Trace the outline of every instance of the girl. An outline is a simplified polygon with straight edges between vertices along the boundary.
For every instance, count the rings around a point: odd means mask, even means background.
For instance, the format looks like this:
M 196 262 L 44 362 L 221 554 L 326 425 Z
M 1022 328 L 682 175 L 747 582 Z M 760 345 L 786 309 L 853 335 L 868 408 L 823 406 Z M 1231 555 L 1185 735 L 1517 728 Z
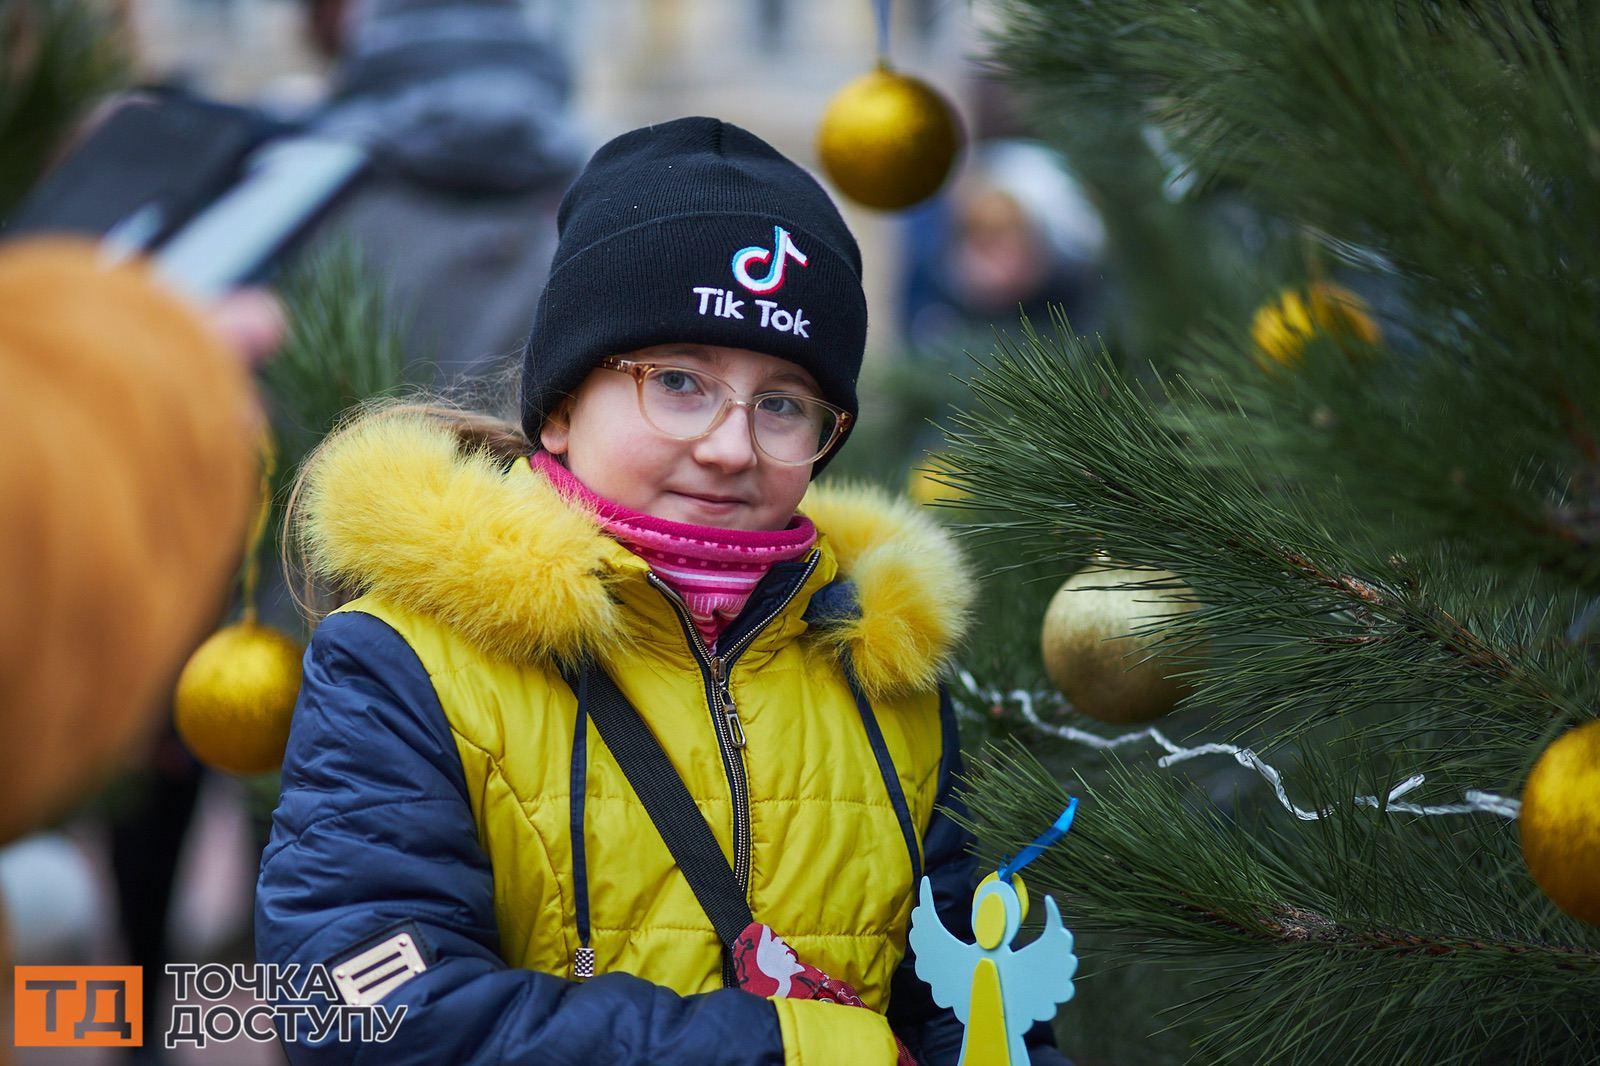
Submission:
M 802 170 L 744 129 L 693 117 L 629 132 L 600 149 L 562 202 L 560 242 L 525 355 L 521 432 L 476 418 L 457 431 L 407 409 L 359 420 L 325 443 L 301 477 L 301 540 L 311 572 L 359 594 L 321 624 L 310 647 L 256 903 L 259 961 L 329 966 L 344 1002 L 406 1009 L 398 1031 L 382 1048 L 284 1033 L 293 1062 L 828 1063 L 955 1062 L 963 1033 L 912 972 L 905 944 L 917 877 L 929 875 L 947 928 L 968 930 L 973 871 L 963 832 L 941 811 L 960 766 L 955 726 L 936 674 L 960 633 L 972 583 L 944 532 L 910 508 L 866 492 L 806 489 L 851 432 L 866 326 L 858 247 L 824 190 Z M 710 831 L 754 921 L 730 949 L 596 721 L 599 674 L 641 714 Z

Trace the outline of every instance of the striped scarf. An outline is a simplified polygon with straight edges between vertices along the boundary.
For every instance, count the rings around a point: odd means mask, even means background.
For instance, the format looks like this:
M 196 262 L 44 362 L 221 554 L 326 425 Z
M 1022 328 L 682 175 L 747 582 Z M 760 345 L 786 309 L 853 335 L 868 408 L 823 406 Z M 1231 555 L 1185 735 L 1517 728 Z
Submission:
M 682 597 L 707 645 L 714 649 L 720 632 L 739 614 L 754 589 L 774 563 L 802 558 L 816 542 L 816 529 L 810 520 L 797 512 L 784 529 L 769 531 L 733 530 L 672 521 L 648 515 L 596 495 L 552 455 L 541 450 L 530 457 L 530 465 L 566 496 L 580 500 L 597 512 L 606 531 L 649 564 L 653 571 Z

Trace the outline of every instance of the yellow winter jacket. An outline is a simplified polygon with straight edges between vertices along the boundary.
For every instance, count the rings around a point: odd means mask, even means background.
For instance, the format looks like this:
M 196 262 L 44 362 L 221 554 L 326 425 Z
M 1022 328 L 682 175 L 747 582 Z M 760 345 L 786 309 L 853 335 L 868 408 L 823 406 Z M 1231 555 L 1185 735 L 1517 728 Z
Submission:
M 820 533 L 806 559 L 775 568 L 746 611 L 761 624 L 709 656 L 673 594 L 579 504 L 563 497 L 528 465 L 461 453 L 449 431 L 412 416 L 379 416 L 348 430 L 320 458 L 305 487 L 309 562 L 319 572 L 363 593 L 332 616 L 363 615 L 387 625 L 415 653 L 447 724 L 478 842 L 490 866 L 497 954 L 508 965 L 571 979 L 585 923 L 597 975 L 625 972 L 686 995 L 722 988 L 721 946 L 708 920 L 621 770 L 590 723 L 576 736 L 576 699 L 556 666 L 593 654 L 651 726 L 743 882 L 752 913 L 785 938 L 801 959 L 853 985 L 874 1012 L 885 1011 L 892 976 L 904 955 L 914 884 L 941 777 L 954 743 L 936 677 L 963 628 L 972 583 L 949 536 L 912 505 L 868 490 L 813 488 L 801 505 Z M 279 828 L 263 866 L 262 944 L 311 928 L 289 888 L 304 895 L 300 859 L 282 854 L 326 814 L 327 789 L 292 765 L 318 759 L 307 736 L 292 740 Z M 893 1062 L 890 1030 L 876 1014 L 809 1001 L 777 1000 L 785 1059 L 794 1062 Z M 871 714 L 862 714 L 846 680 L 844 662 L 852 663 Z M 574 826 L 582 826 L 582 871 L 575 871 Z M 269 946 L 263 962 L 301 958 Z M 895 785 L 910 823 L 896 813 Z

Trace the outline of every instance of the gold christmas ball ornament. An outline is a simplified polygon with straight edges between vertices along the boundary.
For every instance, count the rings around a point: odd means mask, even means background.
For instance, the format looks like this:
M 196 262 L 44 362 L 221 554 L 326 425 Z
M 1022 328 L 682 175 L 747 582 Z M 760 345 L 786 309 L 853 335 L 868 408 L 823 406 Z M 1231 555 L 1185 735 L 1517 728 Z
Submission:
M 1325 282 L 1316 282 L 1301 290 L 1289 290 L 1257 311 L 1252 321 L 1251 334 L 1257 353 L 1257 361 L 1270 370 L 1273 366 L 1292 366 L 1300 361 L 1309 342 L 1319 334 L 1331 337 L 1348 353 L 1355 354 L 1364 346 L 1375 345 L 1381 338 L 1381 332 L 1372 317 L 1368 305 L 1355 293 L 1341 286 Z
M 1043 661 L 1050 679 L 1079 710 L 1106 723 L 1132 723 L 1153 720 L 1170 712 L 1192 687 L 1174 674 L 1184 667 L 1172 651 L 1151 652 L 1159 634 L 1133 631 L 1153 621 L 1193 612 L 1200 604 L 1185 601 L 1187 587 L 1139 588 L 1146 582 L 1176 582 L 1175 576 L 1165 571 L 1114 569 L 1096 563 L 1072 576 L 1053 597 L 1046 611 L 1041 638 Z
M 1542 890 L 1562 911 L 1593 925 L 1600 925 L 1600 720 L 1576 727 L 1556 739 L 1539 757 L 1524 787 L 1520 820 L 1521 847 L 1527 868 Z
M 937 480 L 949 476 L 948 463 L 943 456 L 936 453 L 929 456 L 909 473 L 907 494 L 919 504 L 930 505 L 939 502 L 965 499 L 969 494 L 962 489 Z
M 302 648 L 298 642 L 274 628 L 247 621 L 221 629 L 205 641 L 187 663 L 178 680 L 174 701 L 176 727 L 187 746 L 207 765 L 236 774 L 252 774 L 270 771 L 281 765 L 301 678 Z
M 835 186 L 848 197 L 864 206 L 887 211 L 904 209 L 932 195 L 943 184 L 960 149 L 963 136 L 958 117 L 949 102 L 927 83 L 882 65 L 844 86 L 827 105 L 818 129 L 817 150 L 822 166 Z

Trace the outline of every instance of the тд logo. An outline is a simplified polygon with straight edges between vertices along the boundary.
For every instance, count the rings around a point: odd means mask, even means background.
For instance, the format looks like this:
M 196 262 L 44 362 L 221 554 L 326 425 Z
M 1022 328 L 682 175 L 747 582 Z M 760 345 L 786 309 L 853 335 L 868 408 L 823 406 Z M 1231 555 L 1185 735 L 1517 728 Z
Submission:
M 808 265 L 808 257 L 795 246 L 787 229 L 774 225 L 773 249 L 756 246 L 748 246 L 736 252 L 732 260 L 732 269 L 735 279 L 750 292 L 760 295 L 771 293 L 781 288 L 785 279 L 784 273 L 787 259 L 792 258 L 802 267 Z M 750 266 L 766 264 L 768 268 L 765 274 L 758 278 L 750 276 Z
M 142 969 L 136 966 L 18 966 L 14 968 L 13 1041 L 19 1047 L 135 1047 L 143 1045 L 143 1010 Z

